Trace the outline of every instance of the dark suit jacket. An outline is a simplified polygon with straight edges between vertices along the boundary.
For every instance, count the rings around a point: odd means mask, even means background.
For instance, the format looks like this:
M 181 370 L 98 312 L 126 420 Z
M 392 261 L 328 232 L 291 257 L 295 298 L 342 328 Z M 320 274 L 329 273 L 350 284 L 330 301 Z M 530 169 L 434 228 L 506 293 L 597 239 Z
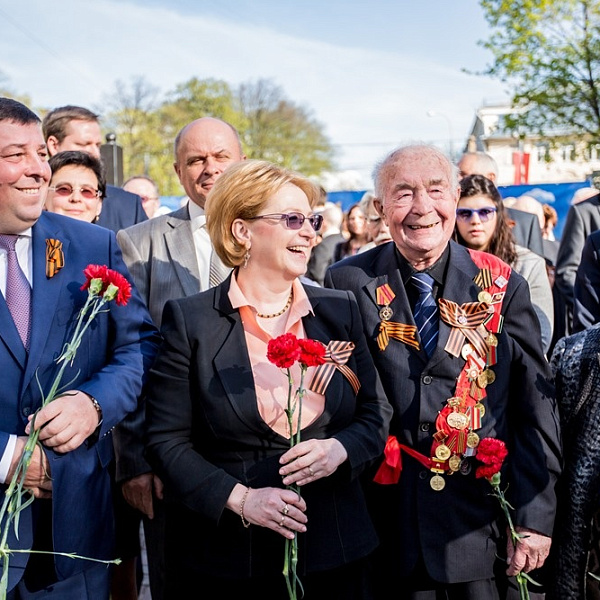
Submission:
M 98 219 L 97 224 L 115 232 L 140 222 L 149 220 L 144 210 L 139 196 L 126 191 L 118 187 L 107 185 L 106 196 L 103 200 L 102 206 L 102 210 Z
M 337 244 L 345 240 L 344 236 L 340 233 L 325 236 L 320 243 L 312 250 L 310 258 L 308 262 L 306 276 L 315 281 L 322 286 L 324 282 L 325 273 L 327 269 L 334 261 L 334 254 Z
M 540 256 L 544 256 L 543 241 L 538 217 L 534 214 L 508 207 L 505 207 L 509 218 L 515 222 L 514 226 L 512 230 L 516 243 L 531 250 Z
M 578 332 L 588 328 L 600 321 L 600 231 L 595 231 L 588 236 L 584 245 L 580 263 L 576 273 L 576 278 L 574 288 L 574 304 L 573 331 Z
M 158 334 L 135 287 L 129 303 L 123 307 L 111 303 L 109 311 L 99 314 L 82 340 L 73 363 L 66 369 L 62 380 L 67 389 L 81 390 L 96 398 L 102 408 L 103 418 L 97 443 L 87 442 L 74 451 L 62 454 L 47 450 L 53 483 L 53 522 L 55 550 L 104 559 L 113 558 L 112 508 L 108 467 L 113 457 L 111 430 L 126 414 L 134 409 L 146 374 L 154 358 L 158 345 Z M 83 272 L 88 264 L 105 265 L 129 277 L 113 232 L 67 217 L 44 211 L 32 230 L 33 281 L 32 288 L 32 332 L 28 358 L 3 297 L 0 293 L 0 361 L 1 367 L 0 406 L 0 456 L 4 451 L 10 434 L 24 435 L 28 416 L 40 407 L 42 390 L 47 394 L 57 371 L 55 360 L 66 341 L 70 339 L 76 318 L 87 297 L 87 292 L 80 289 L 85 280 Z M 57 239 L 63 243 L 64 267 L 50 279 L 45 276 L 46 239 Z M 30 549 L 33 533 L 31 505 L 20 514 L 19 541 L 9 531 L 9 547 Z M 61 580 L 92 566 L 92 562 L 57 556 L 54 563 Z M 29 554 L 14 554 L 10 560 L 10 588 L 20 579 Z
M 281 576 L 284 539 L 274 531 L 259 527 L 243 528 L 239 515 L 223 508 L 236 482 L 255 488 L 267 486 L 282 487 L 278 459 L 289 447 L 289 441 L 270 429 L 258 413 L 253 377 L 239 312 L 232 308 L 228 295 L 230 277 L 219 286 L 196 295 L 166 302 L 162 328 L 165 341 L 151 377 L 147 410 L 148 436 L 148 459 L 164 482 L 167 506 L 167 557 L 176 568 L 223 577 Z M 348 364 L 363 384 L 357 396 L 345 377 L 337 369 L 326 391 L 325 413 L 302 431 L 302 439 L 336 437 L 348 451 L 348 459 L 333 475 L 301 488 L 307 504 L 308 532 L 299 535 L 300 553 L 299 573 L 335 568 L 371 553 L 377 542 L 359 482 L 359 473 L 381 454 L 385 441 L 391 412 L 365 342 L 358 308 L 352 295 L 308 285 L 304 287 L 315 312 L 302 320 L 308 337 L 327 343 L 331 340 L 352 340 L 356 345 Z
M 560 470 L 559 424 L 548 365 L 543 354 L 538 320 L 531 304 L 527 283 L 519 274 L 512 272 L 503 303 L 504 328 L 498 336 L 497 364 L 492 367 L 497 379 L 486 388 L 485 411 L 479 437 L 498 437 L 507 443 L 509 458 L 503 482 L 510 485 L 507 495 L 515 510 L 515 524 L 551 535 L 555 509 L 555 482 Z M 374 561 L 381 569 L 390 568 L 398 576 L 411 574 L 421 551 L 430 575 L 438 581 L 451 583 L 491 578 L 495 555 L 505 556 L 505 547 L 495 547 L 506 525 L 496 522 L 500 516 L 497 501 L 490 496 L 490 484 L 485 480 L 475 478 L 475 469 L 465 475 L 458 473 L 445 477 L 446 487 L 439 493 L 430 487 L 431 474 L 417 461 L 406 455 L 399 485 L 369 485 L 370 507 L 382 542 Z M 466 361 L 461 357 L 456 358 L 444 350 L 451 328 L 440 319 L 438 345 L 431 358 L 394 339 L 382 352 L 376 342 L 380 321 L 376 288 L 387 283 L 396 295 L 391 305 L 394 321 L 415 325 L 411 309 L 399 271 L 396 245 L 389 243 L 334 264 L 326 275 L 325 286 L 354 291 L 358 301 L 369 345 L 388 397 L 395 411 L 389 434 L 429 457 L 437 414 L 454 394 L 457 378 Z M 465 248 L 450 241 L 450 251 L 442 296 L 457 303 L 476 302 L 480 290 L 473 281 L 479 270 Z

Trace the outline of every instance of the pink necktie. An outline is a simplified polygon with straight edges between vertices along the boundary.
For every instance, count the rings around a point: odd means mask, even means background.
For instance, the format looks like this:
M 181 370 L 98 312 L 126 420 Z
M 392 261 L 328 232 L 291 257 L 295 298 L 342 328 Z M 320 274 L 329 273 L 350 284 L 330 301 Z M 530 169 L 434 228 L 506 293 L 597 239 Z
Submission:
M 31 322 L 31 288 L 27 279 L 18 262 L 15 247 L 18 236 L 5 234 L 0 234 L 0 248 L 7 250 L 7 270 L 5 299 L 20 336 L 26 349 L 29 350 L 29 342 Z

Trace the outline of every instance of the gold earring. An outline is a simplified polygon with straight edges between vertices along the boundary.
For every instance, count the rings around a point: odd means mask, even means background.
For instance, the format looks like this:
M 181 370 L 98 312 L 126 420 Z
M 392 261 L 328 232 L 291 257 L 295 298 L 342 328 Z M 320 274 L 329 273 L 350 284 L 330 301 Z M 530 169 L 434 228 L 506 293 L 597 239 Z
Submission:
M 250 254 L 249 250 L 246 250 L 246 252 L 244 256 L 244 261 L 243 268 L 246 269 L 250 258 Z

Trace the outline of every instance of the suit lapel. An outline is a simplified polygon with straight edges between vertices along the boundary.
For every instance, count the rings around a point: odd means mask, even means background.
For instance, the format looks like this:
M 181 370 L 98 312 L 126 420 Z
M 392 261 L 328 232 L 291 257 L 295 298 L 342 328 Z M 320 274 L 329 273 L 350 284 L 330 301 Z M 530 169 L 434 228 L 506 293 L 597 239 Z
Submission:
M 5 300 L 4 296 L 0 293 L 0 337 L 13 357 L 24 370 L 27 360 L 27 354 L 16 327 L 11 314 Z
M 184 291 L 185 296 L 193 295 L 200 290 L 200 277 L 196 252 L 187 205 L 169 216 L 167 223 L 171 229 L 165 232 L 164 236 L 166 246 L 171 257 L 172 265 Z
M 33 283 L 32 308 L 32 324 L 30 352 L 24 384 L 24 390 L 40 362 L 43 355 L 57 308 L 59 298 L 64 286 L 72 282 L 68 265 L 69 258 L 68 253 L 70 240 L 65 235 L 63 231 L 51 230 L 47 227 L 42 215 L 32 229 Z M 59 271 L 50 280 L 46 276 L 46 242 L 48 238 L 58 239 L 63 243 L 62 249 L 65 259 L 65 267 Z M 76 282 L 80 287 L 84 282 L 83 271 L 80 275 L 80 281 Z M 52 351 L 58 353 L 61 348 L 57 348 Z

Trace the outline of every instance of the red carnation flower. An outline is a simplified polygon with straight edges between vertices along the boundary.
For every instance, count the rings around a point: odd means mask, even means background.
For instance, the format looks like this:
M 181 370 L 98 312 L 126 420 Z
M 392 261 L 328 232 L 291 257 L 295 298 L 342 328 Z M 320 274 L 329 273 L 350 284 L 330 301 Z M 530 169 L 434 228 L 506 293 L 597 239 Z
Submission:
M 325 345 L 319 341 L 311 339 L 300 339 L 298 341 L 300 348 L 300 353 L 299 362 L 307 367 L 315 367 L 325 363 Z
M 493 438 L 483 438 L 480 442 L 477 448 L 476 459 L 483 463 L 484 466 L 478 467 L 476 471 L 476 478 L 482 478 L 491 479 L 495 474 L 500 472 L 504 460 L 508 454 L 505 443 L 501 440 Z
M 267 350 L 267 357 L 270 362 L 280 368 L 289 368 L 299 359 L 301 353 L 299 342 L 295 335 L 288 333 L 269 340 Z
M 81 290 L 89 289 L 91 284 L 92 280 L 101 280 L 102 284 L 101 288 L 98 292 L 99 297 L 104 295 L 111 284 L 117 289 L 116 293 L 110 298 L 114 297 L 116 304 L 123 306 L 127 304 L 131 296 L 131 285 L 123 275 L 116 271 L 111 269 L 104 265 L 97 265 L 89 264 L 84 271 L 86 279 L 85 283 L 81 286 Z

